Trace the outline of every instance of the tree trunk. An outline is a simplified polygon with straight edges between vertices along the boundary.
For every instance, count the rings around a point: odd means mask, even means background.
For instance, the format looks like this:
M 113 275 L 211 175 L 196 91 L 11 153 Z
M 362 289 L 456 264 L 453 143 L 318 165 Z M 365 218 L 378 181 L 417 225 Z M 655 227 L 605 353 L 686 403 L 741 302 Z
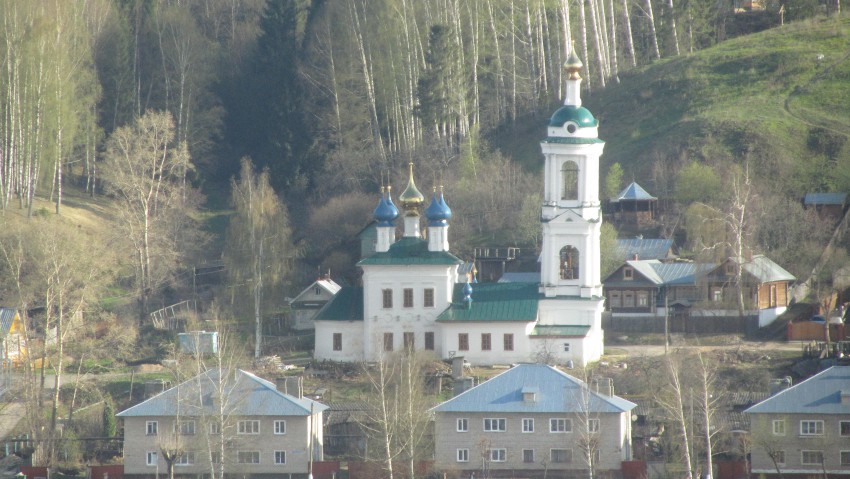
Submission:
M 651 0 L 646 0 L 646 11 L 649 22 L 653 51 L 656 59 L 660 59 L 661 57 L 659 48 L 655 23 Z
M 633 67 L 637 66 L 635 49 L 634 44 L 632 29 L 630 21 L 630 16 L 628 4 L 628 0 L 622 0 L 623 10 L 623 21 L 625 26 L 626 32 L 626 38 L 627 46 L 631 62 Z
M 673 4 L 673 0 L 668 0 L 668 7 L 670 15 L 670 24 L 672 35 L 675 51 L 676 56 L 680 56 L 680 51 L 678 35 L 674 8 Z

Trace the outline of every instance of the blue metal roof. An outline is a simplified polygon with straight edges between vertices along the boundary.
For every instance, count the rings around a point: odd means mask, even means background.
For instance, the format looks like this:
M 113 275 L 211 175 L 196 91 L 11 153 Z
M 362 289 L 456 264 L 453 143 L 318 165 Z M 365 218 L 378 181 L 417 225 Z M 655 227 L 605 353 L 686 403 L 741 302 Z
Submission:
M 669 258 L 673 245 L 673 240 L 669 239 L 617 239 L 617 256 L 625 260 L 633 260 L 636 255 L 638 260 L 663 259 Z
M 227 414 L 246 416 L 309 416 L 313 412 L 325 411 L 328 406 L 306 398 L 297 398 L 277 390 L 275 384 L 243 370 L 222 370 L 215 368 L 206 371 L 197 376 L 117 414 L 118 417 L 181 416 L 195 417 L 216 414 L 215 395 L 219 387 L 223 388 L 222 400 L 226 402 Z
M 705 263 L 686 263 L 661 263 L 653 265 L 653 267 L 662 280 L 665 285 L 695 285 L 698 275 L 706 272 L 715 267 L 715 264 Z
M 804 198 L 803 205 L 843 205 L 846 203 L 847 193 L 807 193 Z
M 643 188 L 635 182 L 633 182 L 621 191 L 617 197 L 612 200 L 616 202 L 624 200 L 656 200 L 657 198 L 651 195 Z
M 0 337 L 4 337 L 9 333 L 15 317 L 17 310 L 12 308 L 7 308 L 3 307 L 5 308 L 0 308 Z
M 768 258 L 762 255 L 756 255 L 749 261 L 741 265 L 744 271 L 758 279 L 760 283 L 779 281 L 795 281 L 796 277 L 786 270 Z
M 796 385 L 784 390 L 749 408 L 743 412 L 750 414 L 767 413 L 830 414 L 837 414 L 846 415 L 850 419 L 850 400 L 842 401 L 842 394 L 846 397 L 850 396 L 850 366 L 834 366 L 815 375 Z
M 635 404 L 616 396 L 607 396 L 587 389 L 586 383 L 555 368 L 544 364 L 519 364 L 499 375 L 433 408 L 433 412 L 481 412 L 504 413 L 574 413 L 583 412 L 600 413 L 619 413 L 629 411 L 634 408 Z M 531 391 L 537 389 L 535 401 L 524 401 L 523 391 Z

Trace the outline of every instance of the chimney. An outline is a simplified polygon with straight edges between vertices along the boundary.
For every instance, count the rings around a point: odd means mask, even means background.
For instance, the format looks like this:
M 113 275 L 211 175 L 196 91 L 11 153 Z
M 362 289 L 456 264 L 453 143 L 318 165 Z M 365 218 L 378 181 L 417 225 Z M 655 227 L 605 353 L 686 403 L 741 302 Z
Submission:
M 637 261 L 639 260 L 639 254 L 637 253 L 633 253 L 632 258 L 632 260 Z

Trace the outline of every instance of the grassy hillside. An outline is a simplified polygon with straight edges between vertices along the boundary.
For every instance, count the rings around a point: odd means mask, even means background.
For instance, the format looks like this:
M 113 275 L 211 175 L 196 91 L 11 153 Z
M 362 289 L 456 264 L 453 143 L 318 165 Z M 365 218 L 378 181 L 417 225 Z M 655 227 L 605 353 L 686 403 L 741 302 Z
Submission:
M 584 104 L 600 119 L 600 135 L 606 142 L 602 168 L 604 173 L 611 164 L 618 161 L 626 171 L 625 180 L 635 179 L 656 195 L 666 196 L 673 191 L 676 170 L 690 160 L 699 160 L 721 169 L 748 156 L 759 182 L 773 191 L 794 197 L 816 190 L 850 191 L 850 146 L 846 142 L 850 127 L 850 17 L 813 19 L 734 39 L 696 53 L 660 61 L 622 76 L 619 84 L 610 84 L 606 89 L 583 93 Z M 534 121 L 522 121 L 510 132 L 500 131 L 491 143 L 530 168 L 539 168 L 543 163 L 538 150 L 548 113 L 544 111 Z
M 586 104 L 601 120 L 600 134 L 607 142 L 604 168 L 617 161 L 641 183 L 660 194 L 671 185 L 661 184 L 663 175 L 651 174 L 655 162 L 666 166 L 665 171 L 675 171 L 686 159 L 697 159 L 719 167 L 728 162 L 740 162 L 746 155 L 758 170 L 757 177 L 770 181 L 771 187 L 796 196 L 815 189 L 850 189 L 850 177 L 841 171 L 850 161 L 850 147 L 844 143 L 850 130 L 850 52 L 846 48 L 850 39 L 850 16 L 838 19 L 819 19 L 797 23 L 729 41 L 695 54 L 662 61 L 621 79 L 620 83 L 587 99 Z M 826 135 L 831 142 L 818 140 Z

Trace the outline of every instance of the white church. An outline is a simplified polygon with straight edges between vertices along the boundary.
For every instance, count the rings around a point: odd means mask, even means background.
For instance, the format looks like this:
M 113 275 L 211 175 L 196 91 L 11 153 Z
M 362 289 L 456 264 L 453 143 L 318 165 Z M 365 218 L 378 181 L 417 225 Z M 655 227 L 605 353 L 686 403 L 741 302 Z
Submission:
M 425 198 L 416 187 L 411 164 L 408 185 L 398 198 L 401 211 L 395 206 L 389 189 L 383 191 L 374 214 L 377 225 L 376 253 L 358 262 L 363 271 L 362 287 L 343 287 L 315 318 L 315 359 L 345 361 L 378 361 L 387 354 L 405 348 L 431 350 L 444 359 L 461 356 L 475 366 L 539 361 L 586 364 L 602 357 L 604 334 L 600 324 L 603 307 L 600 258 L 600 230 L 602 221 L 599 194 L 599 160 L 605 143 L 598 138 L 598 123 L 589 110 L 581 106 L 579 73 L 583 63 L 572 53 L 565 66 L 568 73 L 565 104 L 550 118 L 546 138 L 541 144 L 544 157 L 544 200 L 541 213 L 542 232 L 541 273 L 539 283 L 471 283 L 457 269 L 464 262 L 449 251 L 448 225 L 452 215 L 442 192 L 435 192 L 426 208 Z M 396 239 L 396 221 L 403 221 L 403 236 Z M 427 231 L 425 239 L 420 228 L 424 215 Z

